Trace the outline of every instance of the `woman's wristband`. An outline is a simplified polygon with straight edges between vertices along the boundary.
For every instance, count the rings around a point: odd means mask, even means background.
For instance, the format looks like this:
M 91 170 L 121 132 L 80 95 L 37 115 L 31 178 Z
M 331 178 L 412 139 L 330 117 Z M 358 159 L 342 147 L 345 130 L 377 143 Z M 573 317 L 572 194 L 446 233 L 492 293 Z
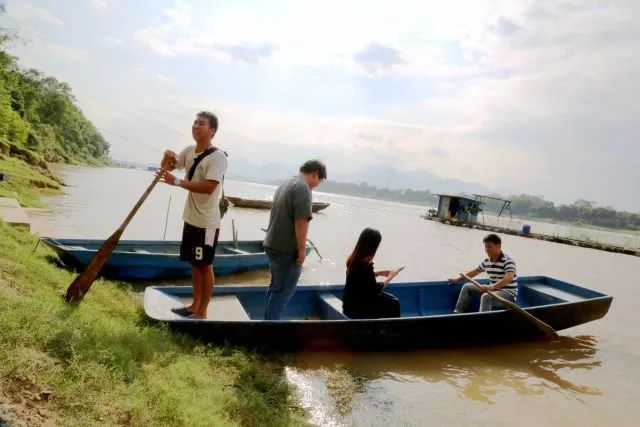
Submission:
M 181 179 L 177 177 L 174 180 L 174 186 L 180 186 L 181 182 Z

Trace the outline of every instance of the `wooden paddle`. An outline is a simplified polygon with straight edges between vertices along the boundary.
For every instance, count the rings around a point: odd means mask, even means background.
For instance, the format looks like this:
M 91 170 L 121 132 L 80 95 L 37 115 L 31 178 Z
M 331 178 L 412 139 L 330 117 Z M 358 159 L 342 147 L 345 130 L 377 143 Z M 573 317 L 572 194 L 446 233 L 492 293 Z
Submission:
M 532 323 L 542 332 L 548 337 L 556 340 L 559 338 L 557 332 L 550 326 L 526 311 L 514 303 L 502 297 L 490 290 L 485 291 L 506 306 Z M 463 273 L 460 273 L 462 277 L 480 289 L 481 289 L 481 285 L 476 281 Z
M 152 190 L 159 181 L 160 177 L 156 176 L 119 228 L 105 241 L 93 257 L 83 272 L 74 280 L 65 293 L 64 298 L 67 302 L 80 303 L 83 298 L 102 269 L 113 251 L 116 247 L 126 227 L 137 212 Z
M 312 246 L 313 249 L 316 253 L 319 256 L 320 260 L 325 260 L 319 252 L 316 246 L 310 239 L 306 239 L 308 243 Z

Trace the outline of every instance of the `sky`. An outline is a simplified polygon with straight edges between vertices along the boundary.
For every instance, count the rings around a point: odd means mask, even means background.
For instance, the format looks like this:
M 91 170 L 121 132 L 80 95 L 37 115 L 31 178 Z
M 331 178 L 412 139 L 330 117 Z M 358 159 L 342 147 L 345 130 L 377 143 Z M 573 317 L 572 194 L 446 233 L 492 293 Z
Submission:
M 113 159 L 158 164 L 165 148 L 177 150 L 191 143 L 190 125 L 197 110 L 215 111 L 221 123 L 214 142 L 230 153 L 230 169 L 235 157 L 258 165 L 273 162 L 296 166 L 308 158 L 320 157 L 327 163 L 329 177 L 384 163 L 400 171 L 428 170 L 442 177 L 475 182 L 504 193 L 529 193 L 563 204 L 582 198 L 620 209 L 640 212 L 640 78 L 640 2 L 632 0 L 494 1 L 471 0 L 423 1 L 307 1 L 19 0 L 3 0 L 7 13 L 0 17 L 0 26 L 13 29 L 20 38 L 8 47 L 24 67 L 34 67 L 71 84 L 80 108 L 109 141 Z

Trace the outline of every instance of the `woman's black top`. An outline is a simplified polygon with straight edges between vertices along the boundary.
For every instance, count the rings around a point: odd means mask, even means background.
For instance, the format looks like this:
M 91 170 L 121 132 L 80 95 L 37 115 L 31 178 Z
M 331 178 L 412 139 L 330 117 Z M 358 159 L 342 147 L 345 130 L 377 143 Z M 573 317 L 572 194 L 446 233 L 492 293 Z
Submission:
M 359 264 L 353 264 L 347 272 L 345 287 L 343 293 L 343 311 L 348 317 L 350 313 L 359 312 L 371 306 L 374 302 L 384 287 L 383 282 L 377 282 L 374 270 L 374 265 L 371 263 L 367 265 Z

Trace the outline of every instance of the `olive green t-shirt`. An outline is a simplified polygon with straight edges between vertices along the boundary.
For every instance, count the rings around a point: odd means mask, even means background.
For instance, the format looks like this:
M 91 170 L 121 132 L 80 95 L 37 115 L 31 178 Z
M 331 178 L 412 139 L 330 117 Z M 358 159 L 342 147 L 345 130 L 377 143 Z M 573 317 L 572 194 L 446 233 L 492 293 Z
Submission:
M 306 182 L 300 177 L 293 177 L 285 182 L 276 190 L 273 201 L 267 233 L 266 237 L 264 241 L 264 246 L 273 250 L 286 253 L 295 253 L 297 249 L 297 243 L 295 231 L 295 221 L 299 219 L 312 220 L 312 193 L 310 188 Z

